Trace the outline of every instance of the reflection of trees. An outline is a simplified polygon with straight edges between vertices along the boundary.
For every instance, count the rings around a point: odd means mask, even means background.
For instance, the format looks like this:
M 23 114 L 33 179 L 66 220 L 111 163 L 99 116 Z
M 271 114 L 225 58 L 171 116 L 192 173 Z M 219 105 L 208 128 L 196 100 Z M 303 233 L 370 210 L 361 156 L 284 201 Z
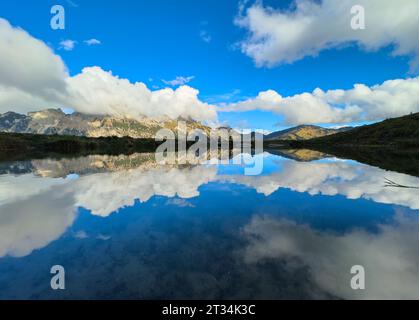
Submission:
M 69 157 L 58 159 L 40 159 L 21 161 L 0 162 L 0 175 L 10 174 L 17 175 L 32 173 L 38 176 L 52 178 L 66 177 L 70 174 L 76 174 L 80 176 L 98 173 L 125 171 L 139 168 L 150 169 L 158 167 L 162 165 L 156 161 L 156 153 L 135 153 L 130 155 L 91 155 L 80 157 Z M 165 154 L 164 158 L 169 159 L 165 165 L 169 167 L 181 168 L 191 166 L 210 163 L 215 164 L 219 163 L 226 164 L 237 155 L 242 153 L 240 149 L 229 149 L 223 150 L 218 148 L 213 150 L 210 149 L 205 152 L 199 153 L 182 153 L 176 152 Z

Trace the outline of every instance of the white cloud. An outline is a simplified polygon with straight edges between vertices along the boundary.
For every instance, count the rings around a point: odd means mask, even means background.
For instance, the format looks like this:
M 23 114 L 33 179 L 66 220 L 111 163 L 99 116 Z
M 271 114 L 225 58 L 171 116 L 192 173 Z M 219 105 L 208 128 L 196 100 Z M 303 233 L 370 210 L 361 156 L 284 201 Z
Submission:
M 196 77 L 192 76 L 185 77 L 181 76 L 177 76 L 175 79 L 171 80 L 163 80 L 161 81 L 167 85 L 174 86 L 172 87 L 184 85 L 188 83 L 194 79 Z
M 393 0 L 365 0 L 361 1 L 353 0 L 325 0 L 321 1 L 303 0 L 296 0 L 294 6 L 287 10 L 278 10 L 265 6 L 260 1 L 246 9 L 242 9 L 235 21 L 237 25 L 249 31 L 249 37 L 241 43 L 241 50 L 253 59 L 258 66 L 271 66 L 283 63 L 291 63 L 307 56 L 315 56 L 325 49 L 336 48 L 355 43 L 363 50 L 372 51 L 392 45 L 394 45 L 393 55 L 413 56 L 412 67 L 417 67 L 419 63 L 419 40 L 417 33 L 419 22 L 419 2 L 415 0 L 405 0 L 401 3 Z M 352 30 L 351 25 L 351 7 L 360 4 L 365 8 L 366 16 L 366 30 Z
M 210 34 L 205 30 L 201 30 L 200 35 L 200 37 L 204 42 L 209 43 L 212 41 L 212 38 Z
M 47 108 L 58 108 L 61 104 L 55 101 L 53 96 L 51 97 L 44 97 L 44 98 L 39 95 L 35 95 L 28 92 L 22 91 L 18 89 L 13 87 L 9 87 L 0 85 L 0 113 L 8 112 L 9 111 L 13 111 L 26 114 L 28 112 L 34 111 L 38 111 Z
M 85 239 L 89 238 L 89 236 L 85 231 L 81 230 L 82 231 L 79 231 L 74 234 L 74 238 L 82 240 Z
M 68 39 L 60 42 L 60 46 L 59 48 L 64 50 L 69 51 L 73 50 L 77 42 L 73 40 Z
M 190 208 L 194 208 L 195 206 L 193 204 L 186 200 L 181 198 L 171 198 L 166 201 L 166 205 L 177 206 L 175 207 L 185 208 L 189 207 Z
M 0 112 L 13 111 L 23 113 L 48 108 L 71 108 L 82 113 L 107 115 L 136 118 L 149 117 L 167 117 L 175 119 L 179 117 L 191 118 L 199 121 L 216 120 L 217 116 L 215 107 L 201 101 L 198 97 L 199 91 L 183 84 L 191 81 L 194 77 L 179 77 L 167 83 L 174 86 L 182 85 L 176 90 L 169 88 L 153 91 L 149 90 L 144 83 L 132 83 L 128 80 L 120 78 L 97 67 L 86 68 L 80 73 L 70 78 L 63 60 L 57 55 L 43 42 L 34 38 L 21 29 L 12 27 L 6 20 L 0 18 Z M 67 40 L 62 43 L 63 49 L 70 49 L 74 47 L 75 41 Z
M 92 39 L 86 40 L 83 42 L 89 46 L 96 45 L 100 45 L 101 43 L 101 41 L 93 38 Z
M 128 80 L 114 76 L 111 72 L 107 72 L 98 67 L 91 67 L 83 69 L 82 73 L 67 79 L 69 97 L 66 102 L 76 110 L 83 113 L 102 114 L 117 116 L 129 116 L 135 118 L 139 118 L 143 116 L 156 118 L 164 116 L 174 119 L 180 117 L 189 117 L 200 121 L 216 119 L 216 112 L 214 107 L 200 101 L 198 97 L 199 91 L 189 86 L 181 86 L 175 90 L 168 88 L 155 91 L 150 91 L 144 83 L 132 83 Z
M 219 110 L 224 112 L 258 110 L 273 112 L 284 117 L 284 122 L 289 125 L 307 124 L 346 123 L 365 121 L 375 121 L 387 118 L 405 115 L 411 112 L 419 112 L 419 77 L 414 78 L 390 80 L 378 85 L 370 87 L 362 84 L 356 84 L 351 90 L 334 90 L 324 91 L 318 88 L 311 93 L 307 92 L 287 97 L 283 97 L 273 89 L 259 93 L 257 97 L 236 103 L 220 105 Z
M 61 58 L 57 55 L 46 45 L 41 41 L 31 37 L 28 33 L 21 29 L 12 27 L 6 20 L 0 18 L 0 87 L 3 87 L 2 91 L 7 91 L 11 88 L 15 88 L 11 95 L 17 96 L 16 91 L 21 91 L 25 92 L 27 96 L 36 95 L 41 98 L 46 98 L 55 97 L 60 93 L 65 92 L 66 85 L 64 80 L 67 76 L 67 70 L 65 65 Z M 4 95 L 2 93 L 0 100 L 5 100 Z

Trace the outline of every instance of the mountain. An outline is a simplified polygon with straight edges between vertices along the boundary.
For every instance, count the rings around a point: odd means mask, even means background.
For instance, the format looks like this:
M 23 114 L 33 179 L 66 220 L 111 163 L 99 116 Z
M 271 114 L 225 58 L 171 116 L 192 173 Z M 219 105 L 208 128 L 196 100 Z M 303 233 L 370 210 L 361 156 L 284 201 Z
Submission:
M 275 132 L 265 136 L 265 140 L 269 141 L 276 140 L 286 140 L 291 141 L 308 140 L 314 138 L 326 136 L 349 130 L 352 128 L 347 127 L 339 129 L 330 129 L 312 125 L 303 125 L 295 127 L 289 129 Z
M 297 141 L 293 144 L 300 146 L 317 145 L 323 145 L 339 147 L 345 147 L 362 146 L 366 147 L 381 146 L 403 148 L 415 148 L 419 147 L 419 113 L 414 113 L 403 117 L 388 119 L 384 121 L 377 123 L 354 128 L 348 131 L 337 133 L 333 135 L 317 138 L 306 141 Z
M 386 120 L 378 123 L 355 128 L 349 131 L 310 140 L 300 141 L 291 141 L 287 144 L 289 148 L 306 148 L 330 154 L 343 159 L 350 159 L 384 169 L 404 173 L 415 176 L 419 176 L 419 113 Z
M 81 114 L 82 113 L 65 114 L 61 109 L 49 109 L 44 111 L 32 112 L 24 115 L 13 112 L 8 112 L 0 115 L 0 132 L 42 134 L 51 135 L 56 134 L 61 135 L 82 136 L 95 138 L 98 137 L 125 137 L 149 139 L 154 137 L 159 130 L 165 128 L 176 131 L 178 121 L 170 119 L 158 120 L 148 118 L 144 118 L 139 120 L 119 117 L 102 116 Z M 198 122 L 190 120 L 184 120 L 187 125 L 187 130 L 200 129 L 209 134 L 210 128 Z

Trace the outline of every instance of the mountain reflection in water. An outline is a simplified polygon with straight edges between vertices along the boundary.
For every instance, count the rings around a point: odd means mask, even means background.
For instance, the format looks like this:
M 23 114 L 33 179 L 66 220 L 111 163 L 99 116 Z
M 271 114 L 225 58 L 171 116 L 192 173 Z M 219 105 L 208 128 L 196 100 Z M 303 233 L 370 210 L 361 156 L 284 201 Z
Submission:
M 419 298 L 419 204 L 418 189 L 385 187 L 388 180 L 404 186 L 419 186 L 419 178 L 325 155 L 318 152 L 285 150 L 272 154 L 264 153 L 264 173 L 258 176 L 244 176 L 243 167 L 231 164 L 215 165 L 211 161 L 198 165 L 158 165 L 153 154 L 135 154 L 127 156 L 89 156 L 75 159 L 39 160 L 0 163 L 0 299 L 99 299 L 192 299 L 296 299 L 336 298 L 340 299 Z M 59 264 L 66 268 L 66 291 L 50 290 L 50 267 Z M 363 265 L 366 270 L 366 291 L 353 291 L 350 286 L 352 265 Z

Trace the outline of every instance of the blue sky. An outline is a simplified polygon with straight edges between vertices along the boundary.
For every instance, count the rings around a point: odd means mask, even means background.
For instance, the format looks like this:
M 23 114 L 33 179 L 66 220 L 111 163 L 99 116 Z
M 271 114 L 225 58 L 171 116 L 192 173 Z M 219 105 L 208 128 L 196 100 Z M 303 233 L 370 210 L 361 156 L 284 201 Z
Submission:
M 315 57 L 308 56 L 296 62 L 271 67 L 255 65 L 253 59 L 240 50 L 239 43 L 248 36 L 248 31 L 235 25 L 234 20 L 238 13 L 239 2 L 235 0 L 220 1 L 208 0 L 164 0 L 142 1 L 123 0 L 115 1 L 92 0 L 52 1 L 16 1 L 0 2 L 0 17 L 30 33 L 33 37 L 43 40 L 61 56 L 68 68 L 71 75 L 77 75 L 85 66 L 99 66 L 103 69 L 133 82 L 140 81 L 145 83 L 152 89 L 162 88 L 166 86 L 161 80 L 171 80 L 179 76 L 194 76 L 188 85 L 199 90 L 199 99 L 213 104 L 233 102 L 256 96 L 259 92 L 272 89 L 284 96 L 290 96 L 304 92 L 312 92 L 317 86 L 324 90 L 335 89 L 351 89 L 355 83 L 362 83 L 368 86 L 379 84 L 390 79 L 405 78 L 409 76 L 409 56 L 391 56 L 392 46 L 387 46 L 370 53 L 352 44 L 322 51 Z M 283 117 L 271 112 L 255 111 L 219 113 L 220 122 L 228 121 L 230 125 L 274 130 Z M 66 10 L 66 30 L 51 30 L 50 25 L 50 7 L 55 4 L 62 4 Z M 292 1 L 263 1 L 264 7 L 288 8 Z M 59 50 L 59 42 L 67 39 L 78 41 L 72 51 Z M 99 39 L 102 45 L 92 46 L 83 45 L 83 41 L 91 38 Z

